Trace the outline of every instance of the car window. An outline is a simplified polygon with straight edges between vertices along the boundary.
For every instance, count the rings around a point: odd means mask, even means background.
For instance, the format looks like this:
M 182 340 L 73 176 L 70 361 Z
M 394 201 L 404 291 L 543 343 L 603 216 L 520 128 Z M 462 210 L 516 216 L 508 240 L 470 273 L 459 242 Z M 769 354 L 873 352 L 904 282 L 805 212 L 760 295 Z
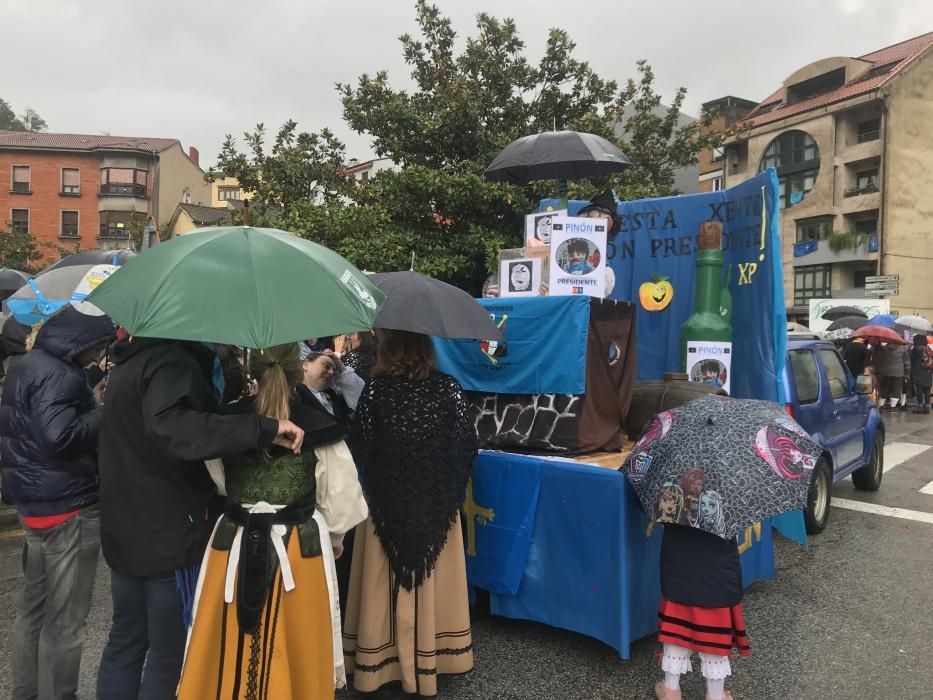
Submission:
M 814 355 L 810 350 L 796 350 L 789 353 L 791 366 L 800 404 L 808 404 L 816 402 L 819 397 L 820 379 Z
M 833 398 L 841 398 L 849 393 L 849 380 L 844 366 L 837 353 L 832 350 L 825 349 L 820 351 L 820 356 L 826 370 L 828 382 Z

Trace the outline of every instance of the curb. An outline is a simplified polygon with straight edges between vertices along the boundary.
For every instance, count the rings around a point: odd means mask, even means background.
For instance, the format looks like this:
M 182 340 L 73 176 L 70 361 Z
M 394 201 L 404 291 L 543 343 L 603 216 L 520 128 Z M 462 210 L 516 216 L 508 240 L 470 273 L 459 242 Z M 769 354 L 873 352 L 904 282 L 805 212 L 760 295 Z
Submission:
M 11 506 L 0 505 L 0 531 L 5 531 L 19 529 L 20 525 L 15 508 Z

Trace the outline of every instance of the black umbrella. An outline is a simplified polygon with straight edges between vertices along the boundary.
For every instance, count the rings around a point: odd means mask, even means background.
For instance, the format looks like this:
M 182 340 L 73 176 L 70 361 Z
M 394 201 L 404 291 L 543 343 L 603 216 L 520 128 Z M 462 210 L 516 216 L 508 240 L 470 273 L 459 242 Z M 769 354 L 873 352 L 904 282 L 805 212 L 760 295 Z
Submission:
M 443 338 L 490 340 L 501 338 L 501 333 L 483 307 L 467 293 L 456 287 L 412 271 L 372 274 L 370 278 L 386 295 L 387 299 L 380 311 L 374 324 L 375 328 L 402 330 Z
M 487 180 L 522 184 L 539 180 L 573 180 L 622 172 L 632 165 L 628 157 L 613 144 L 604 138 L 590 133 L 570 131 L 551 131 L 523 137 L 512 142 L 499 153 L 485 172 Z
M 751 525 L 781 513 L 805 509 L 811 474 L 823 450 L 779 405 L 769 402 L 706 395 L 678 408 L 656 415 L 621 468 L 632 485 L 644 509 L 654 522 L 673 523 L 699 528 L 731 540 Z
M 0 268 L 0 292 L 16 291 L 26 283 L 30 276 L 26 273 L 10 268 Z
M 868 315 L 862 310 L 852 306 L 838 306 L 827 310 L 822 314 L 821 318 L 830 321 L 834 321 L 846 317 L 853 316 L 867 319 Z
M 137 255 L 134 251 L 126 249 L 119 250 L 91 250 L 79 252 L 65 257 L 42 270 L 43 273 L 63 267 L 78 265 L 86 265 L 111 264 L 121 266 Z
M 843 329 L 856 330 L 866 325 L 867 325 L 868 319 L 862 316 L 844 316 L 833 321 L 833 322 L 827 329 L 827 331 L 834 331 Z

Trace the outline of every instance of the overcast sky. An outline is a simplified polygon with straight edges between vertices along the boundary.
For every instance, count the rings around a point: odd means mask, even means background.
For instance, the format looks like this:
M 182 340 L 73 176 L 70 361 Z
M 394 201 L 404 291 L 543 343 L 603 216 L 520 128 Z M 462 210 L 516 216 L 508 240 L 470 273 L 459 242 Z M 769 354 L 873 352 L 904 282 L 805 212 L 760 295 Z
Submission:
M 212 165 L 225 133 L 240 134 L 262 120 L 273 132 L 284 119 L 295 118 L 303 129 L 332 128 L 347 145 L 348 157 L 368 158 L 372 153 L 369 137 L 351 132 L 343 122 L 335 82 L 353 82 L 363 73 L 387 69 L 393 86 L 406 86 L 409 72 L 402 61 L 398 35 L 415 31 L 413 0 L 163 0 L 149 3 L 104 0 L 0 0 L 0 94 L 19 114 L 28 104 L 46 118 L 51 131 L 176 138 L 200 149 L 202 166 Z M 538 59 L 549 27 L 564 26 L 578 45 L 577 57 L 589 61 L 600 76 L 623 82 L 635 74 L 635 61 L 644 57 L 653 66 L 661 93 L 668 98 L 681 85 L 688 87 L 686 111 L 696 115 L 702 102 L 729 94 L 758 101 L 776 89 L 787 75 L 813 60 L 834 55 L 857 56 L 933 30 L 933 0 L 785 0 L 778 2 L 739 0 L 441 0 L 437 3 L 452 20 L 459 37 L 471 35 L 478 11 L 514 18 L 531 58 Z

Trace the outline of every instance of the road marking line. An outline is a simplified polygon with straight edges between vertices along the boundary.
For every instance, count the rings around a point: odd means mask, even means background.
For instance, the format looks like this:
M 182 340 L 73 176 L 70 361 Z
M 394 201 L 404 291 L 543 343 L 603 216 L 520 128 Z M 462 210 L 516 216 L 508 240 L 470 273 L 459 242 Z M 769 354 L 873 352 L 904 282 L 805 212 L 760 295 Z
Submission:
M 833 506 L 850 510 L 896 518 L 928 523 L 933 524 L 933 513 L 910 510 L 845 499 L 834 498 L 831 502 Z
M 933 495 L 933 481 L 927 484 L 927 485 L 920 489 L 920 493 L 929 495 Z
M 21 536 L 25 534 L 24 530 L 19 529 L 17 530 L 8 531 L 4 532 L 0 532 L 0 539 L 5 538 L 10 538 L 17 537 Z
M 883 471 L 886 473 L 897 466 L 931 449 L 931 446 L 911 443 L 896 442 L 885 445 L 884 463 L 884 467 Z

